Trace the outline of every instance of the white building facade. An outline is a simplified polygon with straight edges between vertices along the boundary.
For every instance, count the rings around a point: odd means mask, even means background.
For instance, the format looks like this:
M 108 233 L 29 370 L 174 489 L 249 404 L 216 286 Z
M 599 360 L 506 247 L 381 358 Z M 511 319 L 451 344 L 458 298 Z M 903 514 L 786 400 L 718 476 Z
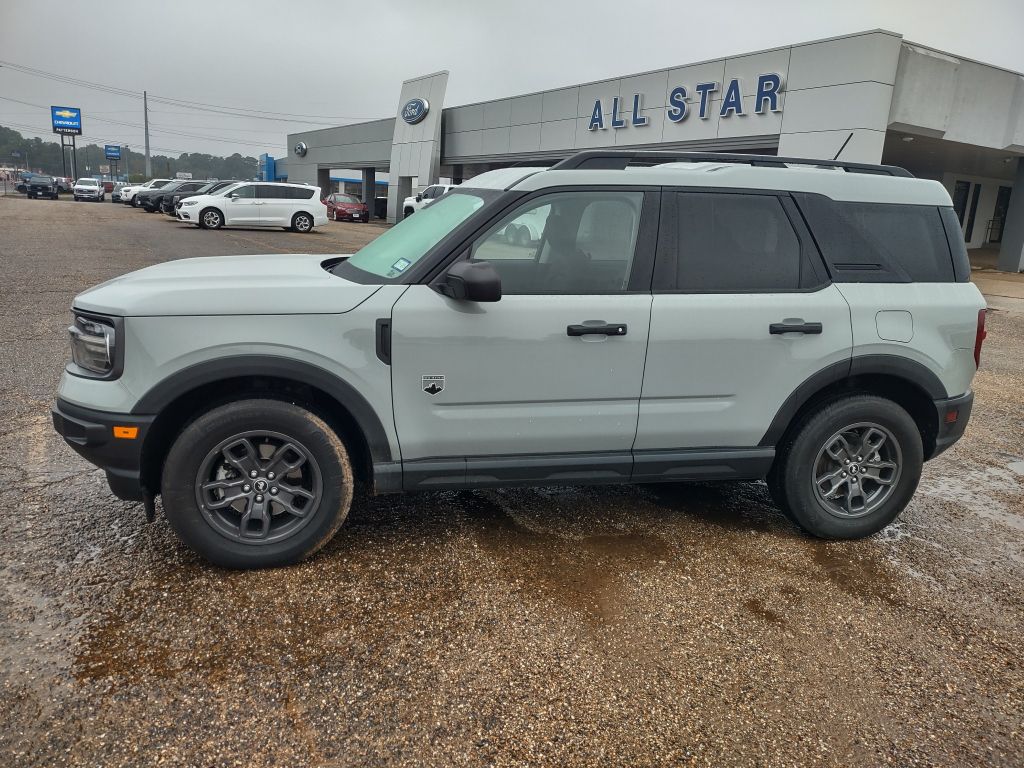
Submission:
M 326 184 L 331 167 L 361 169 L 365 188 L 372 188 L 378 171 L 390 171 L 388 219 L 399 220 L 401 199 L 413 189 L 449 176 L 457 182 L 484 171 L 517 163 L 550 163 L 584 149 L 605 148 L 752 153 L 899 165 L 918 176 L 942 181 L 951 194 L 969 247 L 998 250 L 998 267 L 1014 272 L 1024 270 L 1024 191 L 1014 196 L 1013 186 L 1024 181 L 1024 75 L 907 42 L 897 32 L 872 31 L 467 105 L 443 107 L 448 72 L 416 77 L 403 83 L 395 118 L 288 135 L 288 160 L 278 160 L 278 171 L 285 167 L 289 181 Z

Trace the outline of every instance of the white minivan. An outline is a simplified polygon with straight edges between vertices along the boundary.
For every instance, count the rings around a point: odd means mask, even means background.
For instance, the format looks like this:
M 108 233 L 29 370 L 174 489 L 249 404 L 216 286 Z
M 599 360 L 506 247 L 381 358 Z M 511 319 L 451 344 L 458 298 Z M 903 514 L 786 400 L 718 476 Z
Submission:
M 182 201 L 177 213 L 181 220 L 208 229 L 217 229 L 223 226 L 262 227 L 281 227 L 303 233 L 310 232 L 315 226 L 327 224 L 326 208 L 321 200 L 319 187 L 295 184 L 260 182 L 243 182 L 226 187 L 213 194 L 190 197 Z

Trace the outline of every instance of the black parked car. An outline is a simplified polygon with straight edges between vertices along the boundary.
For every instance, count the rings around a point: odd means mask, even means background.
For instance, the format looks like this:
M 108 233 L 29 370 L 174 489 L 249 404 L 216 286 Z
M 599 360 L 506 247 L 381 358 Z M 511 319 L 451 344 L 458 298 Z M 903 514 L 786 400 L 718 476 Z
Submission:
M 162 197 L 161 208 L 162 212 L 172 216 L 176 216 L 176 210 L 180 201 L 188 197 L 206 194 L 212 194 L 221 189 L 237 182 L 232 180 L 201 182 L 190 182 L 190 184 L 199 184 L 198 188 L 191 189 L 185 188 L 189 185 L 183 185 L 172 192 Z
M 28 198 L 47 197 L 54 200 L 58 200 L 58 188 L 55 180 L 53 177 L 38 175 L 33 175 L 26 180 L 26 193 Z
M 192 190 L 208 182 L 202 181 L 174 180 L 162 186 L 142 190 L 137 193 L 135 199 L 135 206 L 143 208 L 150 214 L 160 210 L 162 201 L 165 195 L 172 195 L 177 190 L 188 185 Z

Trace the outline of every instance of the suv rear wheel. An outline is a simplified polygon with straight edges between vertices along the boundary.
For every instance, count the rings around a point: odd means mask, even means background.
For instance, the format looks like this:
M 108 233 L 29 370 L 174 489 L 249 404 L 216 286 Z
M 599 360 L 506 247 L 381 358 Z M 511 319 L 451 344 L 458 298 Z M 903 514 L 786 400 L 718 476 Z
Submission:
M 183 431 L 171 448 L 164 467 L 162 489 L 164 511 L 172 527 L 190 547 L 215 564 L 227 568 L 260 568 L 292 564 L 310 556 L 327 543 L 346 518 L 353 495 L 353 476 L 349 456 L 340 438 L 319 416 L 296 405 L 274 400 L 252 399 L 223 405 L 200 416 Z
M 923 449 L 920 434 L 912 417 L 896 403 L 876 396 L 858 395 L 835 400 L 810 413 L 779 448 L 778 456 L 768 478 L 771 495 L 793 521 L 810 534 L 825 538 L 849 539 L 871 535 L 890 524 L 908 504 L 918 485 L 923 463 Z
M 304 212 L 299 212 L 294 215 L 291 222 L 291 230 L 301 233 L 307 233 L 311 231 L 314 225 L 313 216 Z

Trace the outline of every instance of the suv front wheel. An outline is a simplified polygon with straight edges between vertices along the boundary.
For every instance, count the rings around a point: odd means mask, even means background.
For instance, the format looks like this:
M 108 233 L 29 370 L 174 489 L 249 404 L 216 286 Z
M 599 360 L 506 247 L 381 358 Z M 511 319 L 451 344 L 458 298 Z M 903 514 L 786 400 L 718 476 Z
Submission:
M 923 450 L 920 432 L 911 416 L 899 405 L 882 397 L 859 395 L 835 400 L 808 414 L 780 447 L 768 480 L 772 496 L 792 520 L 810 534 L 823 538 L 850 539 L 871 535 L 889 525 L 908 504 L 919 484 L 923 461 Z
M 164 511 L 172 527 L 190 547 L 215 564 L 227 568 L 256 568 L 289 565 L 312 555 L 328 542 L 346 518 L 353 496 L 353 474 L 348 454 L 337 434 L 317 415 L 296 405 L 275 400 L 253 399 L 227 404 L 207 412 L 191 423 L 175 441 L 165 461 L 162 489 Z

